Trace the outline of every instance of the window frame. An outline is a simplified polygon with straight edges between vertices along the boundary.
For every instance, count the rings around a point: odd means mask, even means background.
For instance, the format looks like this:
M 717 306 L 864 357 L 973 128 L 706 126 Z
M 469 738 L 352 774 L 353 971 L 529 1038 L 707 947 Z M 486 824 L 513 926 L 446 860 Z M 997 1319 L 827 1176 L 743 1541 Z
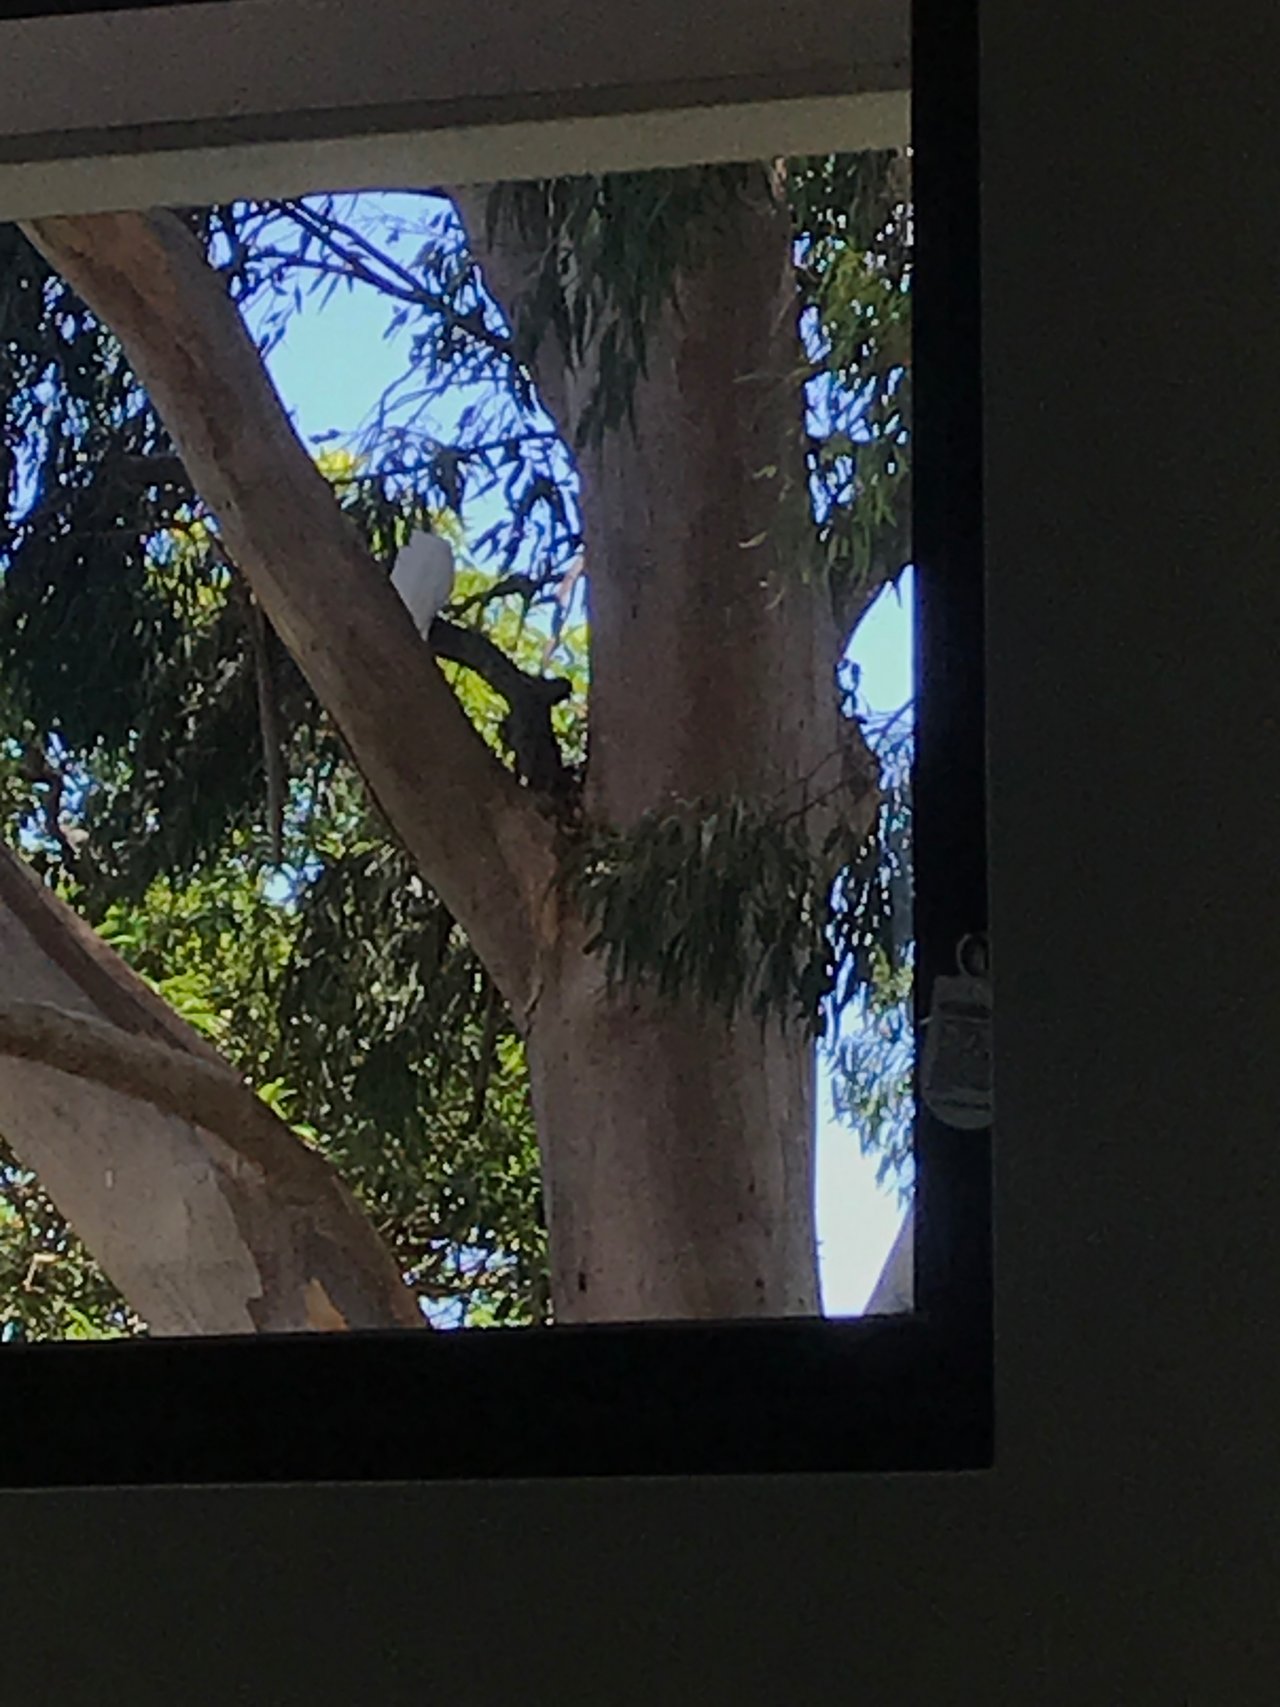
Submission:
M 940 1125 L 917 1103 L 913 1315 L 854 1319 L 301 1336 L 5 1346 L 0 1352 L 0 1487 L 476 1479 L 753 1473 L 959 1471 L 990 1467 L 994 1451 L 990 1131 L 960 1132 Z M 952 972 L 958 940 L 987 928 L 983 600 L 977 0 L 915 0 L 912 21 L 912 138 L 915 157 L 913 556 L 916 562 L 917 745 L 913 781 L 917 1039 L 935 977 Z M 17 14 L 134 10 L 140 0 L 18 6 Z

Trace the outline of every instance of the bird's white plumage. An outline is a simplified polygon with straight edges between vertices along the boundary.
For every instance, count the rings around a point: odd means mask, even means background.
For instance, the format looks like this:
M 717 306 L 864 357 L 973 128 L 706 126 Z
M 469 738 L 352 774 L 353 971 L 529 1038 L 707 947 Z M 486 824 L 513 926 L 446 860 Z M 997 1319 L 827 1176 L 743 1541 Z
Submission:
M 432 622 L 447 602 L 453 590 L 455 571 L 453 551 L 448 541 L 437 535 L 418 528 L 398 553 L 391 577 L 391 584 L 408 610 L 420 635 L 425 639 Z

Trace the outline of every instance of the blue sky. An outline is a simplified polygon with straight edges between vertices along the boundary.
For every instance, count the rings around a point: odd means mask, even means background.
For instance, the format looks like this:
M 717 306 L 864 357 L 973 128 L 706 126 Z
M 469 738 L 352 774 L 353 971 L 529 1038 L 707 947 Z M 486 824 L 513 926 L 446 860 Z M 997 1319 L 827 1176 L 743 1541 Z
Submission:
M 337 431 L 341 441 L 356 432 L 385 388 L 404 373 L 408 363 L 408 337 L 403 333 L 388 340 L 383 336 L 391 310 L 387 301 L 365 286 L 335 293 L 323 307 L 306 301 L 269 359 L 273 379 L 303 436 Z M 895 1189 L 881 1190 L 875 1182 L 875 1160 L 861 1156 L 856 1133 L 834 1121 L 826 1079 L 821 1083 L 818 1140 L 818 1225 L 825 1311 L 830 1314 L 855 1314 L 863 1308 L 900 1223 L 901 1211 Z M 874 711 L 895 711 L 912 696 L 910 578 L 906 576 L 900 597 L 891 592 L 882 596 L 860 627 L 851 654 L 861 669 L 860 695 Z M 478 533 L 484 524 L 478 515 L 464 514 L 463 523 Z M 436 426 L 447 433 L 448 414 L 442 410 Z

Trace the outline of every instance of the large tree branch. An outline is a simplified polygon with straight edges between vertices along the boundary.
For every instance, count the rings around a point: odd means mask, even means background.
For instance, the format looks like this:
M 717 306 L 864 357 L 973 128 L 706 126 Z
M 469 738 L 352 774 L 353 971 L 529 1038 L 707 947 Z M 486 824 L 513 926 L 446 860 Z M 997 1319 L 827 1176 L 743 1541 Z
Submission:
M 369 788 L 426 877 L 464 928 L 520 1021 L 534 998 L 542 930 L 549 927 L 554 870 L 553 823 L 492 754 L 470 722 L 294 431 L 246 327 L 194 238 L 172 214 L 154 211 L 42 219 L 23 226 L 30 239 L 115 334 L 169 429 L 193 482 L 218 519 L 222 536 L 270 620 L 338 726 Z
M 422 1317 L 388 1250 L 330 1164 L 303 1144 L 228 1065 L 10 852 L 0 845 L 0 1129 L 133 1306 L 157 1334 L 422 1326 Z

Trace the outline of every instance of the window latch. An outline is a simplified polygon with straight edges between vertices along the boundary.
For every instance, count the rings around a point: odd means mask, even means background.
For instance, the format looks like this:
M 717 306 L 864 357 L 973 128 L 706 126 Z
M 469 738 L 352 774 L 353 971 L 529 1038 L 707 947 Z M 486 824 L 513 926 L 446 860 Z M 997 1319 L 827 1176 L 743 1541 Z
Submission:
M 927 1109 L 941 1123 L 960 1130 L 977 1131 L 990 1127 L 993 1117 L 992 1050 L 992 994 L 989 945 L 985 932 L 963 937 L 956 948 L 956 973 L 935 977 L 926 1021 L 920 1076 L 921 1095 Z

